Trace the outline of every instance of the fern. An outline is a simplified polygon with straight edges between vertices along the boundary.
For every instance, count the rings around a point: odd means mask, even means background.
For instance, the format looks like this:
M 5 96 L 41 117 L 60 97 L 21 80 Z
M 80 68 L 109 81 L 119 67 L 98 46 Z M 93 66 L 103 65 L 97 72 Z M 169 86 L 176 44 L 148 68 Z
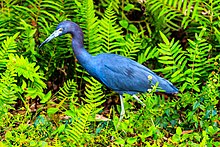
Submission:
M 0 106 L 2 109 L 4 105 L 11 109 L 15 109 L 11 106 L 9 106 L 9 105 L 17 103 L 16 102 L 17 97 L 18 99 L 17 92 L 17 84 L 16 86 L 17 80 L 15 79 L 16 75 L 15 68 L 11 67 L 10 66 L 11 63 L 9 63 L 7 64 L 8 68 L 5 72 L 0 74 L 0 88 L 1 86 L 0 91 Z
M 148 60 L 151 59 L 156 58 L 160 55 L 158 55 L 159 53 L 156 46 L 155 48 L 154 46 L 153 50 L 152 47 L 148 46 L 150 47 L 145 48 L 144 52 L 139 54 L 138 57 L 138 61 L 139 63 L 143 63 Z
M 77 86 L 76 82 L 73 81 L 75 80 L 69 80 L 65 82 L 62 88 L 58 89 L 60 90 L 53 96 L 56 96 L 59 100 L 68 99 L 72 101 L 75 97 L 76 98 L 75 96 L 77 93 Z M 74 100 L 76 101 L 78 99 Z
M 23 55 L 26 57 L 28 57 L 31 62 L 36 61 L 36 56 L 40 56 L 37 52 L 35 48 L 36 44 L 34 36 L 37 30 L 38 29 L 33 29 L 35 28 L 31 25 L 26 23 L 24 20 L 20 19 L 20 24 L 21 26 L 17 28 L 18 30 L 22 32 L 20 36 L 23 39 L 22 42 L 20 42 L 19 46 L 25 49 L 26 49 Z
M 21 41 L 23 44 L 19 48 L 26 51 L 22 55 L 30 58 L 34 61 L 38 60 L 41 67 L 44 67 L 44 71 L 46 71 L 46 79 L 52 76 L 57 68 L 63 68 L 65 62 L 64 58 L 65 59 L 72 57 L 71 53 L 71 49 L 66 47 L 69 46 L 70 48 L 70 42 L 67 38 L 63 37 L 63 41 L 59 42 L 55 42 L 49 45 L 45 45 L 45 49 L 43 50 L 36 47 L 41 42 L 54 30 L 57 23 L 66 19 L 65 15 L 60 15 L 64 13 L 63 9 L 63 2 L 59 1 L 55 2 L 46 0 L 40 1 L 35 0 L 33 1 L 27 0 L 29 1 L 25 1 L 23 5 L 17 5 L 12 7 L 17 11 L 14 11 L 19 18 L 19 22 L 20 26 L 15 26 L 22 31 Z M 26 5 L 28 5 L 32 9 L 27 8 Z M 25 20 L 25 22 L 23 21 L 20 22 L 20 20 Z M 29 44 L 27 43 L 29 40 Z M 37 42 L 37 44 L 34 43 Z
M 72 144 L 79 145 L 81 144 L 81 140 L 83 133 L 85 133 L 89 122 L 88 121 L 89 118 L 91 114 L 93 108 L 92 104 L 87 104 L 82 106 L 76 110 L 76 108 L 72 108 L 72 112 L 74 115 L 72 124 L 68 125 L 66 129 L 65 130 L 65 136 L 66 134 L 64 141 L 67 140 L 72 142 Z
M 106 7 L 109 7 L 107 6 L 112 5 L 113 10 L 118 13 L 116 14 L 119 14 L 119 7 L 120 1 L 118 0 L 101 0 L 102 5 Z
M 84 135 L 88 134 L 88 133 L 87 129 L 90 124 L 91 121 L 94 121 L 95 115 L 99 109 L 95 109 L 103 102 L 99 102 L 95 103 L 91 103 L 83 105 L 82 105 L 78 108 L 75 106 L 71 104 L 70 108 L 72 109 L 68 110 L 66 114 L 68 114 L 72 119 L 72 123 L 68 125 L 66 129 L 65 130 L 65 137 L 64 142 L 65 140 L 69 140 L 74 143 L 73 144 L 77 145 L 82 144 L 83 140 L 82 139 Z
M 16 52 L 17 43 L 15 41 L 16 38 L 18 37 L 19 33 L 17 33 L 12 37 L 7 37 L 7 39 L 3 41 L 2 46 L 0 49 L 0 71 L 3 71 L 5 69 L 9 54 L 12 53 Z
M 90 125 L 91 117 L 93 121 L 94 119 L 94 111 L 93 111 L 96 106 L 95 104 L 84 104 L 86 105 L 82 105 L 78 108 L 77 108 L 74 106 L 69 107 L 71 108 L 71 109 L 67 111 L 67 114 L 72 117 L 72 123 L 68 125 L 66 129 L 65 130 L 65 138 L 67 138 L 63 141 L 68 140 L 69 140 L 74 143 L 72 144 L 78 145 L 76 144 L 81 144 L 82 141 L 80 140 L 83 138 L 83 134 L 86 134 L 87 132 L 87 127 Z
M 204 80 L 200 78 L 203 77 L 208 77 L 208 73 L 212 70 L 212 68 L 208 62 L 208 58 L 209 54 L 208 53 L 212 48 L 213 47 L 209 44 L 208 44 L 206 40 L 202 38 L 204 30 L 199 33 L 201 34 L 195 36 L 196 40 L 194 41 L 188 39 L 190 47 L 190 48 L 187 49 L 188 53 L 187 56 L 189 57 L 189 61 L 190 63 L 188 65 L 189 67 L 190 68 L 185 71 L 186 76 L 187 74 L 188 76 L 185 80 L 189 83 L 190 87 L 191 88 L 199 92 L 200 90 L 199 86 L 202 84 L 201 80 Z M 184 87 L 188 84 L 184 83 Z M 199 81 L 201 82 L 198 82 Z
M 6 40 L 7 36 L 11 36 L 15 34 L 16 33 L 18 32 L 13 32 L 14 30 L 10 28 L 15 28 L 16 24 L 17 26 L 16 19 L 16 15 L 13 10 L 13 6 L 14 2 L 10 1 L 6 2 L 5 1 L 3 2 L 2 0 L 2 3 L 0 13 L 0 41 Z
M 176 42 L 175 43 L 173 38 L 171 42 L 170 42 L 165 35 L 161 32 L 160 33 L 162 38 L 165 43 L 160 43 L 159 46 L 158 50 L 160 54 L 158 60 L 161 63 L 167 65 L 162 69 L 158 69 L 153 71 L 159 71 L 165 74 L 165 78 L 170 78 L 171 80 L 171 82 L 179 82 L 184 81 L 184 71 L 187 63 L 187 59 L 185 55 L 185 51 L 182 51 L 181 44 L 180 46 L 179 41 Z
M 94 121 L 95 115 L 98 112 L 103 108 L 100 108 L 96 109 L 106 100 L 101 100 L 104 96 L 103 92 L 101 89 L 102 85 L 98 81 L 93 78 L 89 79 L 90 78 L 85 78 L 88 83 L 85 90 L 85 94 L 87 98 L 81 98 L 88 104 L 82 105 L 78 108 L 76 107 L 79 105 L 76 101 L 78 100 L 76 98 L 75 101 L 71 101 L 70 108 L 70 110 L 66 110 L 66 114 L 72 117 L 72 123 L 68 125 L 66 129 L 65 130 L 65 139 L 62 141 L 69 140 L 75 144 L 80 144 L 80 141 L 84 134 L 88 133 L 87 132 L 86 130 L 91 121 Z M 71 87 L 71 89 L 75 89 L 75 83 L 71 80 L 69 85 L 64 84 L 64 86 L 57 95 L 62 98 L 67 97 L 73 99 L 75 94 L 75 90 L 69 90 Z M 73 86 L 70 85 L 74 84 L 73 85 Z
M 165 78 L 171 79 L 171 82 L 177 83 L 181 84 L 180 91 L 184 91 L 185 89 L 189 89 L 194 90 L 198 92 L 200 91 L 200 86 L 203 82 L 205 80 L 200 77 L 208 77 L 208 73 L 214 69 L 214 67 L 209 63 L 213 61 L 211 60 L 213 59 L 208 59 L 210 50 L 213 49 L 211 45 L 207 43 L 206 39 L 203 39 L 203 35 L 205 34 L 205 29 L 203 29 L 200 33 L 199 35 L 195 34 L 195 41 L 188 39 L 188 40 L 190 47 L 188 47 L 186 51 L 182 51 L 182 49 L 180 46 L 179 41 L 175 42 L 172 38 L 171 43 L 161 31 L 162 40 L 163 39 L 165 43 L 160 43 L 159 46 L 158 50 L 160 54 L 158 61 L 166 66 L 162 69 L 158 69 L 154 71 L 159 71 L 165 74 Z
M 79 22 L 82 29 L 83 29 L 84 35 L 84 44 L 86 49 L 92 54 L 97 54 L 99 53 L 101 49 L 100 49 L 101 47 L 99 43 L 100 42 L 100 38 L 98 36 L 98 29 L 99 25 L 98 18 L 99 17 L 95 16 L 95 11 L 94 7 L 93 0 L 85 0 L 80 6 L 80 11 L 78 11 L 77 17 L 79 18 Z
M 175 0 L 167 1 L 155 0 L 151 1 L 147 0 L 146 3 L 152 12 L 153 13 L 158 15 L 158 19 L 162 18 L 165 22 L 164 22 L 167 26 L 168 27 L 174 30 L 180 29 L 181 25 L 175 22 L 180 22 L 185 29 L 191 21 L 198 21 L 199 19 L 199 14 L 201 14 L 198 10 L 200 9 L 199 6 L 200 1 L 192 1 L 194 0 L 186 1 L 179 1 Z M 157 12 L 157 13 L 154 12 L 158 11 Z
M 46 88 L 46 85 L 43 81 L 44 78 L 42 73 L 37 72 L 40 67 L 35 65 L 37 64 L 35 63 L 29 63 L 28 59 L 23 57 L 24 56 L 18 57 L 20 56 L 12 56 L 14 55 L 10 56 L 10 60 L 15 62 L 13 64 L 13 65 L 18 76 L 18 77 L 22 78 L 23 77 L 26 79 L 31 81 L 33 85 L 33 87 L 38 89 L 39 90 L 43 90 L 41 89 Z
M 18 33 L 13 36 L 14 37 L 9 37 L 2 43 L 2 47 L 0 51 L 1 59 L 0 57 L 1 65 L 1 69 L 7 69 L 2 73 L 0 75 L 0 79 L 1 83 L 0 90 L 0 103 L 2 108 L 3 104 L 9 109 L 13 109 L 14 108 L 10 105 L 16 103 L 17 98 L 21 98 L 23 100 L 22 96 L 21 95 L 24 91 L 28 93 L 26 96 L 31 96 L 31 98 L 34 94 L 34 99 L 39 93 L 39 96 L 43 96 L 43 90 L 46 86 L 42 79 L 44 79 L 42 74 L 36 72 L 39 68 L 39 66 L 35 68 L 35 63 L 29 63 L 27 59 L 23 58 L 23 56 L 19 57 L 19 56 L 12 54 L 16 52 L 15 48 L 17 48 L 17 44 L 15 41 L 19 33 Z M 20 84 L 22 81 L 23 81 L 23 83 L 21 87 Z M 27 87 L 26 80 L 29 84 Z M 35 89 L 35 92 L 32 91 Z
M 125 46 L 123 47 L 124 53 L 123 51 L 123 55 L 132 59 L 135 59 L 137 57 L 137 53 L 140 51 L 141 45 L 141 39 L 140 37 L 141 33 L 137 34 L 130 35 L 128 38 L 127 36 L 127 39 L 125 41 Z
M 117 17 L 116 19 L 115 13 L 112 9 L 111 3 L 108 8 L 107 8 L 103 17 L 104 18 L 100 20 L 100 24 L 99 31 L 101 39 L 100 45 L 103 47 L 101 48 L 103 52 L 112 53 L 114 53 L 123 52 L 122 47 L 123 46 L 125 45 L 123 44 L 124 40 L 122 34 L 121 36 L 122 32 L 122 28 L 117 25 L 116 23 Z
M 66 1 L 62 1 L 62 4 L 65 15 L 67 18 L 73 20 L 77 22 L 79 21 L 77 17 L 76 19 L 76 16 L 80 10 L 81 6 L 81 3 L 76 0 L 72 1 L 74 0 L 64 0 Z
M 9 106 L 10 105 L 16 103 L 17 98 L 21 98 L 23 100 L 22 94 L 26 92 L 25 97 L 34 98 L 38 97 L 36 96 L 42 97 L 44 96 L 43 92 L 43 88 L 47 87 L 46 86 L 44 82 L 42 81 L 43 77 L 40 73 L 36 73 L 39 68 L 40 67 L 35 67 L 35 63 L 29 63 L 28 60 L 23 58 L 23 56 L 19 57 L 20 56 L 15 56 L 12 54 L 10 54 L 9 59 L 6 66 L 7 67 L 6 71 L 1 74 L 0 75 L 1 77 L 0 82 L 1 80 L 0 89 L 0 103 L 3 104 L 8 105 L 7 108 L 13 109 L 13 107 Z M 19 86 L 20 84 L 22 80 L 23 82 L 22 86 Z M 26 82 L 27 83 L 29 84 L 27 86 Z M 24 81 L 26 80 L 27 82 Z
M 51 1 L 46 0 L 40 1 L 35 0 L 33 1 L 32 1 L 29 0 L 24 3 L 27 4 L 33 8 L 31 9 L 26 8 L 28 7 L 22 6 L 18 6 L 18 5 L 14 7 L 18 12 L 22 12 L 21 14 L 17 13 L 20 18 L 27 17 L 31 19 L 31 20 L 40 21 L 41 23 L 41 19 L 44 18 L 57 22 L 57 18 L 52 14 L 55 12 L 62 12 L 62 7 L 61 3 L 59 3 Z M 41 13 L 41 16 L 45 16 L 41 18 L 38 17 Z M 28 15 L 22 16 L 20 15 L 25 14 L 24 13 Z M 30 13 L 31 15 L 27 14 Z M 58 18 L 60 18 L 59 16 Z
M 102 84 L 92 77 L 90 78 L 86 78 L 87 83 L 86 86 L 85 90 L 85 94 L 87 98 L 85 99 L 83 98 L 84 101 L 91 104 L 95 104 L 94 106 L 100 106 L 105 100 L 102 100 L 104 97 L 105 96 L 102 89 Z M 93 113 L 95 114 L 101 110 L 103 109 L 101 108 L 100 108 L 96 110 L 95 110 L 96 108 L 94 107 L 93 109 Z
M 2 112 L 4 109 L 3 110 L 3 105 L 10 109 L 12 109 L 14 108 L 9 105 L 16 103 L 17 95 L 16 96 L 17 90 L 16 92 L 17 87 L 16 82 L 17 84 L 16 75 L 16 68 L 12 65 L 14 65 L 14 61 L 9 59 L 10 55 L 12 55 L 12 53 L 16 52 L 17 42 L 16 44 L 15 40 L 19 34 L 20 33 L 18 33 L 11 37 L 7 37 L 7 39 L 3 41 L 2 46 L 0 49 L 0 72 L 1 70 L 0 77 L 0 107 L 1 107 L 0 111 Z
M 192 32 L 196 32 L 196 30 L 199 29 L 195 27 L 199 26 L 204 26 L 208 27 L 209 31 L 212 32 L 213 28 L 217 27 L 217 24 L 220 20 L 218 19 L 219 13 L 220 15 L 219 8 L 219 0 L 215 1 L 211 0 L 212 1 L 200 1 L 202 0 L 196 1 L 192 0 L 186 1 L 185 0 L 181 1 L 175 0 L 168 1 L 156 0 L 152 0 L 154 1 L 146 0 L 146 5 L 155 17 L 154 18 L 163 22 L 162 24 L 164 24 L 169 28 L 173 30 L 177 30 L 181 28 L 188 29 Z M 213 24 L 213 20 L 216 20 L 217 23 Z
M 76 108 L 73 103 L 71 103 L 70 108 L 71 109 L 67 111 L 67 114 L 71 116 L 73 120 L 73 122 L 70 126 L 69 124 L 68 127 L 66 131 L 67 138 L 71 138 L 71 139 L 74 143 L 75 144 L 79 144 L 80 141 L 83 136 L 82 135 L 87 133 L 86 128 L 89 126 L 90 122 L 95 120 L 95 114 L 99 112 L 103 108 L 97 108 L 106 100 L 102 100 L 102 99 L 104 96 L 102 89 L 101 90 L 102 85 L 98 81 L 93 78 L 86 78 L 87 83 L 88 82 L 86 86 L 85 91 L 86 98 L 81 98 L 88 104 L 82 105 L 81 104 L 80 108 Z

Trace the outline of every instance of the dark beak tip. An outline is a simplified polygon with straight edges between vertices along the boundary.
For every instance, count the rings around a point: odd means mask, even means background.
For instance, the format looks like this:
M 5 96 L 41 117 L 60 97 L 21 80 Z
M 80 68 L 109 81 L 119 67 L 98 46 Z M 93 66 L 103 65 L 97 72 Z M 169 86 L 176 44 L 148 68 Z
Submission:
M 47 42 L 44 42 L 42 43 L 37 47 L 40 48 Z
M 49 42 L 54 38 L 60 35 L 58 34 L 60 33 L 59 30 L 54 31 L 44 42 L 43 42 L 37 47 L 40 48 L 45 44 Z

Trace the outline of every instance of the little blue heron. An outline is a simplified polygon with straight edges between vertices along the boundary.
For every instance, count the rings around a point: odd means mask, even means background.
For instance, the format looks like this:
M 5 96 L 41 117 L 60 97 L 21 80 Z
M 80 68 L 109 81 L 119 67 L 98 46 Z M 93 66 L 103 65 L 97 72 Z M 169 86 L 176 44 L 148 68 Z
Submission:
M 63 21 L 58 25 L 56 29 L 39 47 L 39 48 L 54 38 L 66 34 L 72 34 L 72 47 L 75 55 L 78 61 L 87 72 L 109 88 L 113 90 L 118 93 L 120 98 L 121 104 L 121 110 L 120 117 L 119 121 L 121 121 L 125 113 L 123 101 L 123 94 L 126 93 L 131 95 L 139 102 L 144 106 L 146 105 L 134 94 L 141 93 L 149 91 L 152 87 L 158 83 L 158 87 L 163 90 L 168 94 L 177 93 L 178 89 L 169 81 L 156 75 L 156 74 L 146 67 L 128 58 L 119 55 L 107 53 L 98 54 L 97 56 L 93 56 L 87 52 L 88 51 L 84 48 L 83 41 L 83 34 L 82 30 L 76 23 L 69 21 Z

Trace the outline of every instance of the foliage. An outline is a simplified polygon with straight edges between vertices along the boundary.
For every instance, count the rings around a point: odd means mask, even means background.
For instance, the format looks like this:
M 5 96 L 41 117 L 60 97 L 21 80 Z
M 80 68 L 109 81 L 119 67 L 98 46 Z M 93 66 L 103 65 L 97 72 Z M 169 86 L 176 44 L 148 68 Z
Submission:
M 71 0 L 59 1 L 45 0 L 39 1 L 35 0 L 19 1 L 1 1 L 0 20 L 0 109 L 0 146 L 127 146 L 219 146 L 220 130 L 219 110 L 220 86 L 220 35 L 219 0 L 187 0 L 180 1 L 174 0 L 167 1 L 157 0 L 120 1 L 106 0 Z M 176 85 L 180 91 L 177 95 L 161 95 L 150 92 L 138 95 L 147 106 L 143 107 L 129 95 L 124 95 L 126 115 L 122 122 L 118 124 L 120 108 L 118 95 L 111 91 L 89 75 L 77 62 L 71 48 L 70 35 L 59 37 L 39 50 L 38 45 L 54 30 L 56 25 L 63 20 L 71 20 L 79 24 L 84 33 L 84 46 L 91 54 L 96 55 L 103 52 L 120 54 L 141 63 Z

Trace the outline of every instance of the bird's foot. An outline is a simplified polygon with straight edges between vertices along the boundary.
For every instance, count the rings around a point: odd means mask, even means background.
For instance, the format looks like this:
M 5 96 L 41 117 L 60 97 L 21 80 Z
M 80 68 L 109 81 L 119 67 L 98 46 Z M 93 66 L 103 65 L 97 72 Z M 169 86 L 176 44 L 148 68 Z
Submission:
M 131 95 L 144 107 L 147 106 L 135 95 Z

